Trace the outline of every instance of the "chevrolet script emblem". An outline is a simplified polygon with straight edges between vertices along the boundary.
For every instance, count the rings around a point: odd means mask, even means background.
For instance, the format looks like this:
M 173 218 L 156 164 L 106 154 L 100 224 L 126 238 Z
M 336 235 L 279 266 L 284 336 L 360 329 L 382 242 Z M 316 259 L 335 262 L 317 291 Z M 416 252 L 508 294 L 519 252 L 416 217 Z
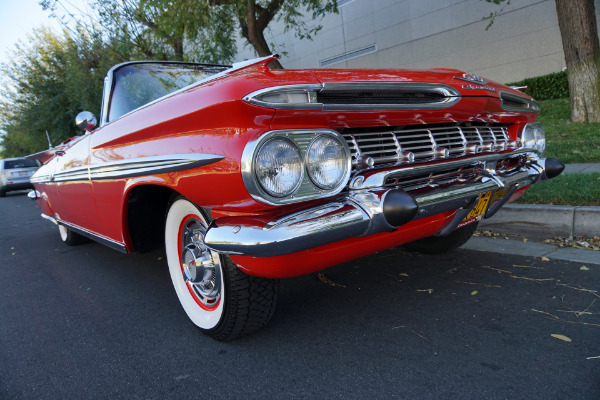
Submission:
M 496 92 L 495 88 L 491 86 L 486 85 L 490 82 L 484 80 L 478 76 L 473 74 L 469 74 L 465 73 L 461 78 L 456 76 L 452 78 L 460 80 L 470 83 L 468 84 L 463 84 L 462 87 L 463 89 L 474 90 L 484 90 L 492 92 Z

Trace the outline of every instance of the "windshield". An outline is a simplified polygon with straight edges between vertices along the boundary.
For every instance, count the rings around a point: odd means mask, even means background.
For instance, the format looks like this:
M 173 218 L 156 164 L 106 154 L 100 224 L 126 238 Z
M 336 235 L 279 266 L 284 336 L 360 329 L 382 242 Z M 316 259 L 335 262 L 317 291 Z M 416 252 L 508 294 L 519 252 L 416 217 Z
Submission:
M 116 119 L 140 107 L 166 95 L 225 70 L 227 67 L 203 65 L 199 64 L 169 63 L 136 63 L 117 69 L 114 74 L 114 82 L 109 113 L 108 114 L 108 122 Z
M 16 160 L 5 160 L 4 164 L 4 168 L 7 169 L 27 168 L 38 167 L 38 165 L 34 160 L 26 159 L 20 159 Z

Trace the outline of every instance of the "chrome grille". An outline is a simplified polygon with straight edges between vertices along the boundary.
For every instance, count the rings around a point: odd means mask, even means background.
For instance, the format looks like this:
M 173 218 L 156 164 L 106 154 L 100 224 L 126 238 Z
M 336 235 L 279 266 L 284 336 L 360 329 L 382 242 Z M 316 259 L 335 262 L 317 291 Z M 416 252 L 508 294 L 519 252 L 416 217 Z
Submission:
M 406 191 L 412 191 L 422 189 L 429 189 L 473 180 L 477 178 L 478 174 L 475 167 L 471 166 L 432 173 L 411 176 L 395 177 L 391 177 L 386 180 L 385 185 L 387 187 L 400 187 Z
M 419 190 L 424 190 L 436 188 L 478 180 L 481 175 L 481 166 L 472 164 L 456 168 L 450 168 L 434 172 L 411 175 L 406 175 L 402 174 L 397 176 L 391 175 L 386 179 L 384 187 L 399 187 L 408 192 Z M 524 166 L 527 158 L 526 156 L 502 158 L 496 162 L 496 172 L 501 176 L 515 171 Z
M 449 158 L 458 157 L 468 154 L 496 152 L 504 149 L 505 144 L 509 142 L 508 133 L 508 127 L 503 125 L 471 125 L 457 124 L 455 125 L 436 125 L 411 126 L 377 129 L 373 128 L 357 129 L 348 129 L 340 132 L 346 141 L 351 151 L 353 168 L 358 169 L 362 168 L 363 159 L 372 158 L 374 167 L 405 162 L 408 153 L 413 153 L 415 163 L 447 158 L 441 150 L 447 149 Z
M 495 143 L 499 141 L 508 141 L 508 137 L 507 128 L 502 126 L 471 126 L 461 128 L 466 138 L 469 143 L 475 143 L 480 145 L 486 142 L 491 142 Z

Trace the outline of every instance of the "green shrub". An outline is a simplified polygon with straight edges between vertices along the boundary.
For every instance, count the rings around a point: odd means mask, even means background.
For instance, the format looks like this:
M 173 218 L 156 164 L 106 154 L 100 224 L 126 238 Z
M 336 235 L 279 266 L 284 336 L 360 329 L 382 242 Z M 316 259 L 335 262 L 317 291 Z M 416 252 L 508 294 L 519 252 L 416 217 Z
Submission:
M 506 84 L 509 86 L 526 86 L 528 87 L 523 91 L 537 100 L 545 100 L 565 98 L 569 97 L 567 74 L 566 70 L 561 72 L 553 73 L 531 78 L 527 78 L 517 82 Z

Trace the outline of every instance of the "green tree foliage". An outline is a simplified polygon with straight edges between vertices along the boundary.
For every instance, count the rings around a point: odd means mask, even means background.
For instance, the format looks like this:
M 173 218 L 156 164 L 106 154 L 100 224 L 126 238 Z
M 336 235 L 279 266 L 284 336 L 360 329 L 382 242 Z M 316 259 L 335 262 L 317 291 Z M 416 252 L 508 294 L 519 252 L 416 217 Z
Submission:
M 274 50 L 265 38 L 265 32 L 273 21 L 282 21 L 286 30 L 292 30 L 301 39 L 311 39 L 313 35 L 321 29 L 320 25 L 305 23 L 305 12 L 315 20 L 330 12 L 337 12 L 337 0 L 137 0 L 91 0 L 90 3 L 97 12 L 97 16 L 88 16 L 78 19 L 78 23 L 82 24 L 90 18 L 102 27 L 106 34 L 121 41 L 133 44 L 138 52 L 137 58 L 190 61 L 217 63 L 227 63 L 233 61 L 237 52 L 238 36 L 244 37 L 260 57 L 272 54 Z M 41 4 L 47 9 L 55 11 L 61 8 L 67 0 L 42 0 Z
M 99 34 L 90 34 L 78 29 L 71 32 L 65 31 L 60 35 L 56 35 L 46 28 L 34 30 L 27 44 L 17 45 L 10 62 L 0 66 L 0 70 L 3 88 L 0 99 L 0 142 L 4 156 L 20 156 L 40 151 L 47 147 L 46 130 L 55 145 L 65 139 L 81 133 L 74 124 L 74 118 L 81 110 L 89 110 L 99 115 L 102 91 L 103 79 L 108 69 L 114 64 L 124 60 L 123 55 L 113 50 Z
M 330 12 L 338 12 L 336 0 L 220 0 L 208 0 L 208 8 L 212 10 L 221 10 L 223 14 L 237 22 L 242 36 L 251 44 L 259 56 L 268 56 L 274 52 L 265 38 L 264 34 L 270 23 L 274 20 L 283 22 L 285 31 L 293 30 L 296 36 L 301 39 L 309 39 L 323 27 L 319 25 L 307 25 L 304 20 L 304 12 L 312 15 L 312 20 L 319 18 Z M 280 63 L 276 62 L 270 66 L 280 68 Z
M 287 30 L 293 30 L 298 37 L 310 39 L 321 27 L 306 24 L 304 16 L 306 12 L 315 19 L 329 12 L 337 12 L 337 0 L 89 0 L 94 14 L 77 17 L 72 14 L 60 15 L 60 10 L 68 10 L 69 0 L 39 0 L 42 7 L 64 22 L 64 31 L 58 35 L 44 28 L 34 31 L 28 44 L 16 46 L 11 63 L 0 66 L 2 89 L 0 100 L 0 143 L 4 156 L 24 155 L 40 151 L 47 146 L 45 134 L 47 129 L 54 144 L 80 133 L 74 124 L 74 117 L 84 109 L 99 115 L 104 75 L 112 65 L 128 60 L 143 59 L 176 60 L 219 63 L 231 62 L 235 57 L 240 35 L 248 41 L 261 57 L 274 52 L 263 36 L 272 20 L 281 21 Z M 274 67 L 281 67 L 278 62 Z

